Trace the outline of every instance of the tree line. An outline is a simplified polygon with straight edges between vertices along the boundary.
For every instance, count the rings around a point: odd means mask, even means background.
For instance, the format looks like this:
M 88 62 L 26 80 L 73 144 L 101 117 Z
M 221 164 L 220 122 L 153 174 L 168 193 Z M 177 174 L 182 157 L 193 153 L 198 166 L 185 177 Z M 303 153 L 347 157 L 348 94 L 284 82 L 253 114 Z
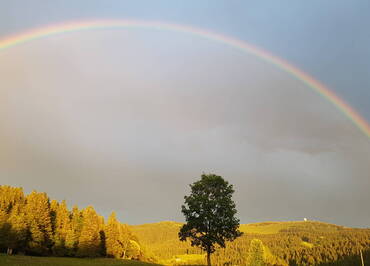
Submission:
M 0 251 L 9 254 L 17 253 L 29 255 L 52 256 L 87 257 L 107 257 L 122 258 L 144 260 L 151 260 L 145 256 L 145 252 L 139 243 L 138 239 L 134 236 L 128 226 L 118 221 L 114 212 L 109 217 L 105 223 L 104 217 L 98 214 L 91 205 L 81 210 L 76 206 L 69 210 L 65 201 L 59 202 L 55 200 L 50 200 L 47 194 L 34 191 L 26 196 L 21 188 L 6 186 L 0 186 Z
M 358 229 L 342 227 L 324 223 L 312 221 L 303 222 L 287 223 L 286 229 L 280 229 L 273 233 L 245 233 L 240 237 L 234 241 L 227 244 L 225 249 L 220 248 L 216 249 L 212 259 L 214 265 L 248 265 L 251 256 L 255 255 L 255 250 L 263 250 L 263 265 L 361 265 L 360 252 L 362 249 L 365 265 L 370 265 L 370 229 Z M 133 232 L 138 236 L 142 244 L 146 246 L 150 251 L 158 256 L 158 260 L 168 260 L 179 255 L 192 254 L 206 254 L 200 248 L 191 246 L 189 242 L 183 242 L 179 241 L 177 234 L 182 224 L 170 222 L 156 223 L 158 224 L 135 226 L 132 227 Z M 260 240 L 263 248 L 257 245 L 255 239 Z M 268 223 L 260 223 L 259 227 L 264 228 Z M 260 259 L 261 255 L 255 256 Z

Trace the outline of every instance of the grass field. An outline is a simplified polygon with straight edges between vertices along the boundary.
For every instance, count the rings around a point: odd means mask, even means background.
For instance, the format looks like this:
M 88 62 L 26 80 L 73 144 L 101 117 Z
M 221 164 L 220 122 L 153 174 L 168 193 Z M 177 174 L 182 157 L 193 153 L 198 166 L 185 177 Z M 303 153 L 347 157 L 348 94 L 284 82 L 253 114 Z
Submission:
M 101 258 L 94 259 L 82 258 L 68 258 L 46 257 L 19 256 L 12 256 L 0 255 L 0 265 L 13 266 L 106 266 L 119 266 L 123 265 L 136 266 L 144 266 L 157 265 L 155 264 L 146 263 L 130 260 L 121 260 Z

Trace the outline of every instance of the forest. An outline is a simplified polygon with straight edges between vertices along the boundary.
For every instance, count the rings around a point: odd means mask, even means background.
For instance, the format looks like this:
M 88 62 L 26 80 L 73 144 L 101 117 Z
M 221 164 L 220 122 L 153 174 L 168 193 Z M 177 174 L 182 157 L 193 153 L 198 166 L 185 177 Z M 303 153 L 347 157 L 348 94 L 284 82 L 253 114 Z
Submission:
M 213 256 L 214 265 L 248 265 L 248 258 L 251 254 L 251 242 L 256 239 L 260 240 L 263 245 L 263 265 L 361 265 L 359 253 L 362 249 L 365 265 L 370 265 L 370 229 L 356 229 L 315 221 L 298 221 L 294 222 L 267 222 L 252 224 L 244 224 L 239 227 L 244 234 L 233 242 L 228 243 L 225 249 L 218 249 Z M 147 246 L 150 251 L 160 257 L 163 262 L 173 265 L 186 265 L 191 259 L 193 264 L 203 262 L 205 254 L 199 248 L 191 247 L 189 243 L 179 242 L 177 234 L 182 224 L 174 222 L 161 222 L 159 223 L 131 226 L 132 231 L 137 235 L 143 245 Z
M 109 216 L 107 221 L 90 206 L 80 210 L 77 205 L 69 210 L 65 201 L 59 202 L 55 200 L 50 200 L 47 194 L 34 191 L 28 195 L 25 196 L 22 189 L 8 186 L 0 186 L 0 251 L 9 255 L 14 253 L 21 254 L 43 256 L 94 257 L 105 257 L 122 258 L 149 261 L 150 258 L 145 257 L 143 248 L 139 243 L 138 239 L 134 236 L 127 225 L 118 221 L 114 212 Z
M 164 222 L 132 226 L 119 222 L 114 212 L 106 219 L 97 213 L 92 206 L 81 209 L 75 205 L 70 211 L 65 201 L 50 200 L 47 194 L 34 191 L 26 196 L 21 188 L 6 186 L 0 186 L 0 251 L 9 255 L 13 254 L 64 257 L 108 257 L 120 259 L 124 258 L 173 265 L 200 264 L 204 263 L 205 254 L 199 248 L 191 247 L 189 242 L 179 242 L 178 233 L 182 223 L 172 222 Z M 260 252 L 263 265 L 360 265 L 360 251 L 362 251 L 365 265 L 370 265 L 370 229 L 356 229 L 315 221 L 298 221 L 296 222 L 267 222 L 241 225 L 240 230 L 245 233 L 239 238 L 227 244 L 225 249 L 217 249 L 213 256 L 214 265 L 248 265 L 248 258 Z

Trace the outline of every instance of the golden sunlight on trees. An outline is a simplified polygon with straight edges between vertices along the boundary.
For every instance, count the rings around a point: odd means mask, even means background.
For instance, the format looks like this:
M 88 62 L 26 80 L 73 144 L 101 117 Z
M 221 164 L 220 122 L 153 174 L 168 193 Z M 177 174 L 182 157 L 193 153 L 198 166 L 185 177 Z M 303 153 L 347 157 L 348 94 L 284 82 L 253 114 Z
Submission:
M 78 245 L 77 256 L 82 257 L 99 257 L 100 246 L 101 246 L 99 218 L 96 212 L 92 206 L 85 208 L 82 213 L 83 223 Z
M 68 231 L 71 225 L 70 222 L 70 215 L 64 200 L 60 205 L 57 201 L 53 200 L 51 204 L 51 212 L 53 221 L 54 229 L 54 233 L 53 237 L 54 245 L 52 249 L 54 255 L 63 256 L 67 255 L 66 243 L 66 239 Z
M 108 219 L 108 222 L 105 228 L 106 246 L 106 251 L 108 256 L 118 258 L 125 258 L 129 247 L 130 241 L 130 236 L 129 232 L 128 227 L 120 223 L 116 218 L 116 214 L 113 212 Z
M 180 241 L 184 241 L 189 237 L 192 246 L 198 246 L 204 250 L 207 254 L 207 265 L 211 265 L 211 254 L 215 252 L 217 246 L 224 248 L 226 247 L 226 241 L 232 241 L 243 234 L 239 230 L 239 220 L 235 216 L 237 212 L 235 204 L 232 199 L 234 191 L 233 186 L 231 185 L 220 176 L 212 174 L 207 175 L 203 174 L 200 180 L 190 185 L 191 193 L 189 196 L 185 196 L 185 203 L 182 207 L 182 212 L 185 216 L 186 222 L 181 228 L 179 234 Z
M 25 208 L 26 220 L 29 227 L 30 235 L 30 240 L 28 243 L 28 252 L 37 255 L 45 253 L 51 247 L 52 243 L 52 223 L 50 213 L 50 207 L 49 200 L 46 193 L 38 193 L 34 191 L 26 197 L 26 203 Z
M 77 249 L 78 245 L 78 240 L 81 234 L 82 226 L 82 214 L 79 210 L 77 206 L 74 206 L 71 213 L 70 214 L 70 223 L 66 233 L 65 247 L 66 247 L 68 256 L 75 256 L 76 254 Z
M 65 202 L 50 201 L 45 193 L 32 192 L 28 196 L 24 195 L 22 189 L 5 186 L 0 186 L 0 253 L 47 256 L 90 257 L 111 257 L 142 260 L 172 265 L 203 264 L 206 257 L 203 246 L 195 245 L 191 236 L 199 237 L 198 243 L 212 244 L 216 251 L 212 255 L 213 265 L 261 265 L 262 257 L 265 265 L 285 266 L 290 265 L 361 265 L 360 250 L 362 250 L 364 265 L 370 263 L 370 229 L 351 228 L 315 221 L 269 222 L 241 225 L 240 230 L 246 233 L 227 244 L 226 248 L 215 248 L 222 240 L 209 239 L 218 229 L 214 227 L 215 221 L 221 223 L 229 216 L 217 209 L 231 201 L 231 192 L 223 203 L 215 199 L 217 194 L 223 195 L 229 185 L 225 185 L 218 177 L 210 178 L 206 176 L 206 183 L 203 179 L 192 184 L 192 194 L 185 198 L 184 210 L 189 216 L 186 224 L 174 222 L 163 222 L 133 226 L 120 223 L 113 213 L 106 222 L 91 206 L 81 210 L 76 205 L 70 211 Z M 191 228 L 190 232 L 182 231 L 190 241 L 180 241 L 178 231 Z M 216 180 L 225 186 L 223 192 L 217 193 L 216 184 L 208 186 Z M 202 232 L 202 228 L 207 228 L 207 233 Z M 222 218 L 214 217 L 215 212 Z M 185 210 L 195 210 L 191 214 Z M 214 207 L 214 211 L 208 212 Z
M 253 239 L 250 244 L 250 247 L 248 253 L 247 265 L 254 266 L 262 266 L 266 265 L 265 262 L 265 253 L 263 244 L 261 240 L 257 239 Z
M 8 186 L 0 186 L 0 252 L 5 252 L 8 254 L 17 253 L 29 255 L 83 257 L 99 257 L 110 256 L 118 258 L 130 258 L 134 259 L 147 260 L 142 248 L 136 237 L 131 232 L 128 226 L 119 222 L 113 212 L 106 225 L 103 217 L 97 214 L 92 205 L 82 210 L 75 206 L 69 210 L 65 201 L 59 202 L 54 200 L 50 201 L 46 193 L 39 193 L 35 191 L 25 197 L 21 188 L 15 188 Z

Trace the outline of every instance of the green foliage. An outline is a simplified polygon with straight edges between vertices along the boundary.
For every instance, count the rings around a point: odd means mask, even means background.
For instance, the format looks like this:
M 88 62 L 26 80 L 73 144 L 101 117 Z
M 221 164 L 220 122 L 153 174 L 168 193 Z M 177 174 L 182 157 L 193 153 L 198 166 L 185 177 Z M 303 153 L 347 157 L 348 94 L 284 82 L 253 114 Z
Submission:
M 182 207 L 182 212 L 185 216 L 186 222 L 181 228 L 179 232 L 179 237 L 182 242 L 189 238 L 192 246 L 198 246 L 207 252 L 207 261 L 210 266 L 210 254 L 214 252 L 217 245 L 223 248 L 226 246 L 226 241 L 232 241 L 243 234 L 238 230 L 239 224 L 239 220 L 234 216 L 237 212 L 235 204 L 232 199 L 232 195 L 234 191 L 232 186 L 220 176 L 211 174 L 207 175 L 203 174 L 200 181 L 195 182 L 190 186 L 191 190 L 191 194 L 185 197 L 185 203 Z

